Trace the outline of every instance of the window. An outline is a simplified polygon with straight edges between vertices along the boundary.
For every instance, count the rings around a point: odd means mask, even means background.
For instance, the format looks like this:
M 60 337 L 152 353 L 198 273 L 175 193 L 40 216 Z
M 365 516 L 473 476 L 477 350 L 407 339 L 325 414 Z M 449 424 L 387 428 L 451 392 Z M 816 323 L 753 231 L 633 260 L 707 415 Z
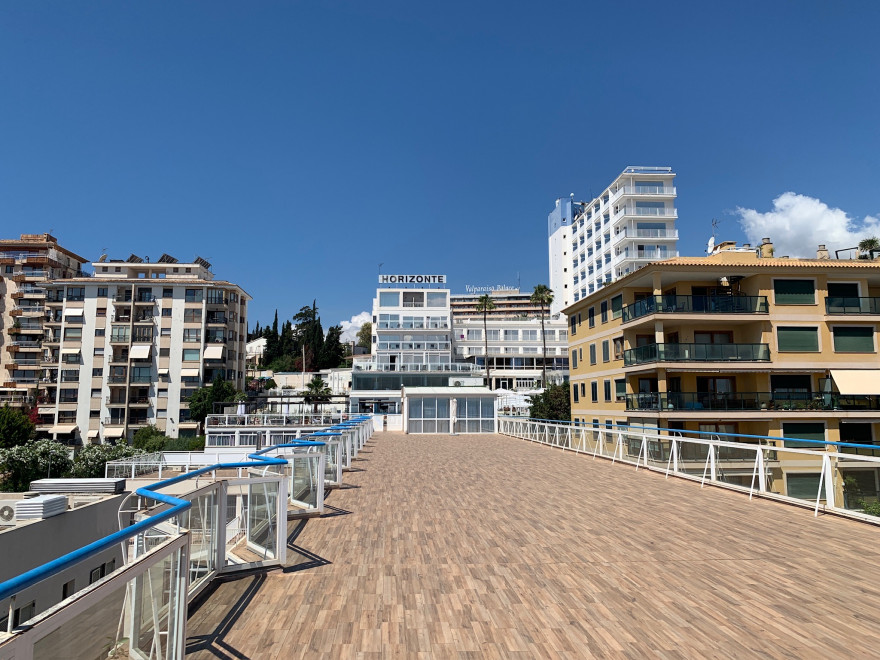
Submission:
M 446 307 L 446 292 L 428 292 L 427 297 L 427 307 Z
M 581 382 L 583 383 L 580 383 L 580 395 L 585 398 L 586 396 L 585 383 Z
M 609 402 L 613 399 L 612 398 L 611 380 L 603 380 L 604 401 Z
M 85 296 L 85 287 L 67 287 L 67 301 L 83 301 Z
M 92 371 L 92 377 L 102 377 L 103 373 L 103 368 L 93 368 Z
M 159 351 L 159 356 L 162 357 L 169 357 L 170 355 L 170 348 L 164 347 L 166 348 L 160 348 Z
M 103 356 L 104 354 L 104 347 L 96 347 L 93 352 L 94 356 Z
M 500 341 L 500 330 L 496 329 L 487 329 L 487 339 L 490 341 Z
M 814 327 L 777 327 L 777 344 L 779 352 L 818 352 L 818 329 Z
M 598 402 L 598 381 L 591 381 L 591 396 L 592 402 Z
M 131 383 L 147 383 L 151 382 L 151 367 L 148 366 L 144 367 L 132 367 L 131 372 Z
M 184 323 L 193 323 L 197 322 L 200 323 L 202 319 L 202 311 L 199 307 L 198 309 L 193 308 L 189 308 L 184 310 Z
M 64 583 L 62 587 L 62 600 L 66 599 L 72 595 L 75 591 L 75 580 L 71 580 Z
M 225 297 L 226 292 L 224 290 L 220 290 L 210 289 L 207 293 L 207 304 L 223 304 L 226 302 Z
M 624 342 L 623 337 L 618 337 L 613 340 L 614 346 L 614 359 L 623 359 L 624 349 Z
M 80 340 L 82 336 L 82 328 L 66 327 L 64 331 L 64 340 Z
M 602 356 L 603 362 L 610 362 L 610 343 L 607 339 L 602 342 Z
M 519 338 L 519 330 L 504 329 L 504 341 L 517 341 Z
M 615 319 L 622 317 L 622 295 L 617 295 L 611 299 L 612 318 Z
M 97 308 L 96 311 L 96 317 L 106 317 L 106 307 L 101 307 L 103 308 Z
M 607 301 L 600 302 L 600 314 L 602 323 L 607 323 L 608 319 L 608 305 Z
M 169 287 L 163 287 L 163 291 L 162 294 L 163 298 L 172 298 L 173 296 L 173 288 Z
M 482 331 L 475 329 L 467 329 L 466 336 L 467 340 L 481 340 Z
M 595 365 L 597 362 L 597 353 L 595 344 L 591 344 L 589 347 L 589 356 L 591 365 Z
M 626 379 L 619 379 L 615 381 L 615 397 L 617 401 L 624 401 L 626 397 Z
M 185 302 L 202 302 L 203 298 L 203 289 L 185 289 Z
M 201 329 L 197 328 L 189 329 L 188 328 L 183 330 L 183 343 L 201 343 Z
M 106 298 L 108 295 L 108 288 L 106 287 L 98 287 L 97 290 L 97 297 L 101 297 Z
M 595 327 L 595 308 L 591 306 L 588 310 L 588 327 L 591 328 Z
M 130 335 L 130 328 L 127 326 L 111 326 L 111 342 L 128 342 Z
M 579 403 L 578 385 L 573 383 L 572 388 L 573 403 Z
M 778 279 L 774 281 L 774 288 L 775 304 L 780 305 L 815 304 L 815 285 L 813 280 L 788 280 Z
M 183 349 L 183 361 L 198 361 L 200 356 L 200 349 Z
M 522 341 L 538 341 L 538 330 L 534 329 L 525 329 L 521 331 L 521 335 Z
M 396 291 L 380 291 L 379 296 L 379 307 L 400 307 L 400 293 Z
M 785 440 L 785 447 L 790 448 L 802 448 L 823 450 L 825 445 L 821 444 L 825 439 L 825 427 L 823 422 L 783 422 L 783 436 L 786 438 L 795 438 L 801 440 L 809 440 L 814 442 L 799 442 L 795 440 Z
M 569 320 L 570 324 L 570 335 L 572 336 L 576 335 L 576 316 L 572 315 Z
M 91 398 L 100 398 L 102 392 L 103 391 L 99 388 L 95 389 L 91 389 Z
M 103 577 L 104 566 L 102 565 L 94 569 L 90 573 L 89 584 L 93 584 L 99 580 Z
M 578 361 L 577 350 L 572 350 L 571 355 L 571 359 L 572 369 L 577 369 L 578 363 Z
M 96 328 L 95 332 L 95 336 L 98 337 L 104 337 L 105 335 L 105 328 Z
M 819 493 L 820 481 L 820 473 L 789 473 L 786 475 L 787 493 L 790 497 L 815 501 Z
M 165 337 L 170 337 L 171 333 L 171 328 L 161 328 L 160 331 L 160 336 Z
M 161 312 L 162 317 L 171 317 L 172 315 L 172 309 L 170 308 L 163 308 Z
M 834 350 L 836 352 L 871 353 L 875 353 L 874 340 L 874 329 L 871 327 L 844 327 L 832 327 Z

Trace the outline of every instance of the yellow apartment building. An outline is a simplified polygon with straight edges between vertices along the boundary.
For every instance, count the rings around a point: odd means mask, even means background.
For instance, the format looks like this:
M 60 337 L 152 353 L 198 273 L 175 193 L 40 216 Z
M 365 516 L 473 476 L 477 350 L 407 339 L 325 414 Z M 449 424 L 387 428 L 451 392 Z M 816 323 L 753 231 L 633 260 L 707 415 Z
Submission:
M 877 336 L 880 319 L 880 261 L 829 259 L 822 245 L 816 259 L 775 258 L 768 238 L 756 251 L 725 243 L 708 257 L 683 257 L 652 263 L 608 285 L 563 310 L 569 320 L 570 379 L 573 421 L 584 423 L 658 426 L 666 429 L 874 444 L 880 433 L 880 369 Z M 819 476 L 813 463 L 787 463 L 779 451 L 780 461 L 768 472 L 768 482 L 776 492 L 816 494 Z M 880 489 L 878 469 L 840 461 L 835 467 L 857 480 L 861 492 L 872 498 Z M 751 476 L 751 463 L 730 473 L 729 480 L 748 486 Z M 880 456 L 880 444 L 877 450 L 848 448 L 843 451 Z M 812 448 L 822 445 L 793 441 L 785 446 Z

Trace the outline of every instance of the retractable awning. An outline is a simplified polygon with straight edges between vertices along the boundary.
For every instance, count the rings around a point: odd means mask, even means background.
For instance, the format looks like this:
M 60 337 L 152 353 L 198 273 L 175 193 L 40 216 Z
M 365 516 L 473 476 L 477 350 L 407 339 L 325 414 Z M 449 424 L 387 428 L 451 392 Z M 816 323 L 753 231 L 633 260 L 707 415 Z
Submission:
M 80 348 L 62 348 L 61 351 L 62 354 L 79 354 L 80 352 Z
M 74 432 L 77 428 L 77 424 L 68 424 L 66 425 L 60 424 L 54 426 L 50 429 L 50 433 L 56 434 L 59 433 L 70 433 Z
M 137 360 L 142 360 L 149 359 L 150 356 L 151 346 L 150 344 L 141 344 L 137 345 L 133 345 L 129 352 L 129 358 Z
M 880 394 L 880 370 L 874 369 L 852 370 L 847 370 L 831 369 L 831 375 L 833 380 L 841 394 L 848 395 L 876 395 Z
M 66 308 L 63 312 L 63 316 L 84 316 L 84 308 Z
M 200 377 L 200 368 L 183 368 L 180 373 L 181 377 Z
M 220 345 L 210 345 L 205 348 L 204 355 L 205 359 L 218 360 L 222 359 L 223 357 L 224 346 Z
M 113 427 L 104 429 L 104 438 L 121 438 L 124 433 L 124 428 L 120 427 L 111 428 Z
M 99 430 L 95 429 L 91 430 L 89 430 L 87 436 L 89 438 L 94 438 L 98 437 L 99 433 Z
M 167 375 L 169 372 L 169 368 L 159 368 L 158 370 L 158 374 L 161 375 Z

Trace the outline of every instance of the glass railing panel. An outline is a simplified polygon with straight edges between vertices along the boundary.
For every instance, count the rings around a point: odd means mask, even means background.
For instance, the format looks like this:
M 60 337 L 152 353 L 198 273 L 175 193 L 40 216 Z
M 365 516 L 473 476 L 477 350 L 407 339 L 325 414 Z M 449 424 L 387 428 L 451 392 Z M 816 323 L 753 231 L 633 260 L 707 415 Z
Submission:
M 828 296 L 825 300 L 827 314 L 880 314 L 880 298 L 876 297 L 832 297 Z
M 277 482 L 249 483 L 248 488 L 247 533 L 247 548 L 259 561 L 276 558 L 278 550 L 277 545 L 277 505 L 279 486 Z

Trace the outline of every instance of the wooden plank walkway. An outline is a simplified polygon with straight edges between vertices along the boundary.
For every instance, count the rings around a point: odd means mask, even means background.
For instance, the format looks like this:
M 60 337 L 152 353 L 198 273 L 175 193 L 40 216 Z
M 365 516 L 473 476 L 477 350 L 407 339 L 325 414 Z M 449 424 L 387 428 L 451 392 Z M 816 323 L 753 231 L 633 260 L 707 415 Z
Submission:
M 697 484 L 503 436 L 408 436 L 380 432 L 372 440 L 346 480 L 352 486 L 329 494 L 330 516 L 309 520 L 295 530 L 288 569 L 223 583 L 190 618 L 188 649 L 194 658 L 378 658 L 382 657 L 521 658 L 719 658 L 738 657 L 809 658 L 880 657 L 880 568 L 876 559 L 880 528 L 785 505 Z

